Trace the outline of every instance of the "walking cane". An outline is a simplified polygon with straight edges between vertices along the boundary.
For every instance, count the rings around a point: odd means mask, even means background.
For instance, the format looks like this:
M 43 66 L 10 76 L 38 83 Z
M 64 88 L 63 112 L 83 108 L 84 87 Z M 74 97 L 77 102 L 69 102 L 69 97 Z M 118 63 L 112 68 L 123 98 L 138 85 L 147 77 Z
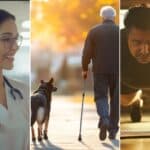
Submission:
M 79 132 L 78 141 L 82 141 L 82 133 L 81 135 L 82 127 L 82 122 L 83 114 L 84 104 L 85 90 L 86 76 L 84 76 L 84 77 L 83 81 L 84 79 L 83 83 L 83 87 L 82 100 L 81 110 L 80 121 L 80 128 Z

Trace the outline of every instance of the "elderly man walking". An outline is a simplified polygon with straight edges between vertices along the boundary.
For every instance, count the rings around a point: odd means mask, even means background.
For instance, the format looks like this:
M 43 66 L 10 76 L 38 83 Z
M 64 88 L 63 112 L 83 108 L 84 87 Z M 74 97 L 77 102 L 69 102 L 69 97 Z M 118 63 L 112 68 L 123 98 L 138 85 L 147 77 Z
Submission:
M 103 6 L 100 11 L 100 15 L 102 18 L 102 24 L 99 24 L 92 28 L 91 29 L 88 34 L 85 43 L 83 51 L 82 60 L 82 75 L 84 79 L 87 77 L 88 71 L 88 66 L 91 60 L 92 60 L 93 67 L 94 89 L 94 97 L 96 104 L 97 112 L 99 116 L 99 122 L 98 127 L 99 125 L 100 131 L 99 136 L 100 140 L 105 140 L 105 139 L 107 135 L 107 130 L 109 133 L 109 138 L 111 139 L 115 139 L 118 130 L 119 112 L 119 57 L 119 27 L 115 24 L 114 20 L 116 15 L 116 11 L 113 7 L 109 6 Z

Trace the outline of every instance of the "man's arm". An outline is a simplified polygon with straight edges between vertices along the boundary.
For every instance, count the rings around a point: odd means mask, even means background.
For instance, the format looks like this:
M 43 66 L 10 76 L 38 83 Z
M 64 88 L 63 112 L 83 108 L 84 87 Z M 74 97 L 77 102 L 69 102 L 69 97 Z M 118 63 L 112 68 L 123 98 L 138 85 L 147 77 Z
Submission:
M 131 105 L 135 102 L 138 101 L 143 102 L 142 97 L 141 99 L 142 95 L 142 90 L 139 89 L 137 92 L 135 92 L 127 94 L 122 94 L 121 97 L 121 105 L 123 106 L 127 106 Z
M 84 48 L 83 47 L 82 61 L 82 75 L 84 79 L 87 77 L 88 66 L 91 60 L 92 56 L 92 48 L 93 50 L 92 45 L 93 47 L 92 43 L 92 39 L 91 35 L 92 37 L 91 32 L 89 32 L 85 41 Z

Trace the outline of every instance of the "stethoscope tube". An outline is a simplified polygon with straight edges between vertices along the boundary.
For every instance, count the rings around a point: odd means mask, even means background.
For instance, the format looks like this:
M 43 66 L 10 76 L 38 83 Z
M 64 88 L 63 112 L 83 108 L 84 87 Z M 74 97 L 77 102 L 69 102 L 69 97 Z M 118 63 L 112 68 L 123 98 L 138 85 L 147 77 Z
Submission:
M 16 97 L 14 93 L 17 93 L 22 100 L 23 98 L 23 96 L 20 90 L 16 88 L 15 89 L 4 75 L 3 77 L 5 82 L 8 86 L 10 89 L 10 93 L 14 100 L 16 100 Z

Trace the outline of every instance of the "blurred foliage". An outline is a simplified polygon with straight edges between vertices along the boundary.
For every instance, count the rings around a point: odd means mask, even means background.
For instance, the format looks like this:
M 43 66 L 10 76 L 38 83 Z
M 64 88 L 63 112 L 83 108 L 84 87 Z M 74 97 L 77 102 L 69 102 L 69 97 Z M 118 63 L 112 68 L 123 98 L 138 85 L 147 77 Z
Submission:
M 99 11 L 102 6 L 107 5 L 111 5 L 117 10 L 117 14 L 116 21 L 118 23 L 119 18 L 118 14 L 119 10 L 119 4 L 118 0 L 72 0 L 74 1 L 68 0 L 32 0 L 31 5 L 31 25 L 32 29 L 31 31 L 32 37 L 32 42 L 37 41 L 39 41 L 41 46 L 47 46 L 51 49 L 56 50 L 64 50 L 68 48 L 72 48 L 74 45 L 78 45 L 84 41 L 87 34 L 87 33 L 92 26 L 101 22 L 99 15 Z

